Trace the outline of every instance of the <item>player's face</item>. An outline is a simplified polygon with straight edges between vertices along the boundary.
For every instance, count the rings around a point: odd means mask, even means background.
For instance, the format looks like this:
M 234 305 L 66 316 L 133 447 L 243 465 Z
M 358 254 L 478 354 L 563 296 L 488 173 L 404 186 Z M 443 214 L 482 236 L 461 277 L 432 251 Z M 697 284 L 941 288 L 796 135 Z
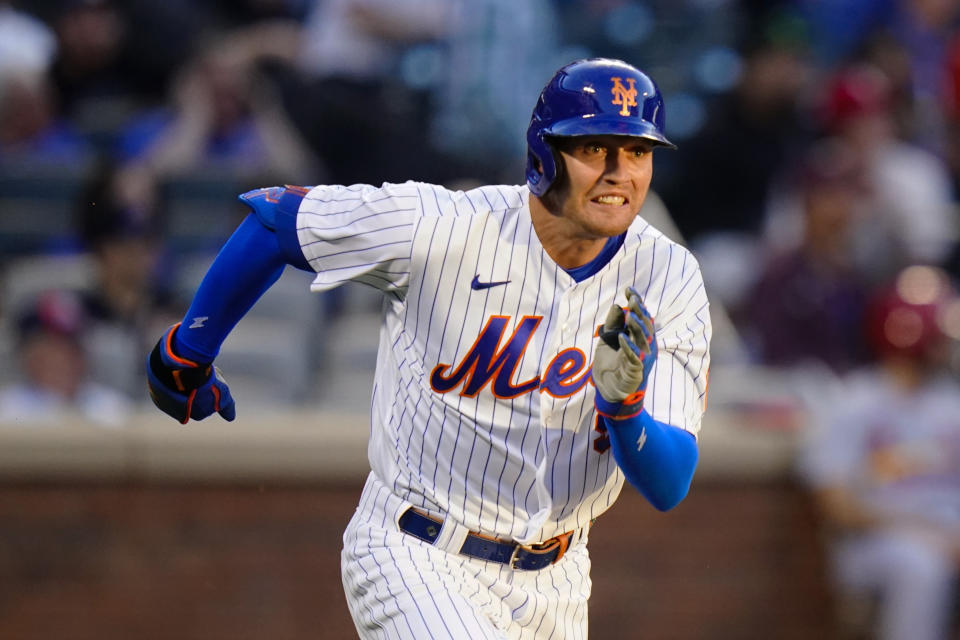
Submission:
M 566 138 L 557 139 L 555 143 L 564 163 L 563 179 L 556 185 L 553 213 L 565 219 L 573 232 L 585 238 L 604 238 L 618 235 L 626 231 L 638 213 L 648 192 L 652 176 L 652 144 L 645 140 L 626 136 L 603 135 Z

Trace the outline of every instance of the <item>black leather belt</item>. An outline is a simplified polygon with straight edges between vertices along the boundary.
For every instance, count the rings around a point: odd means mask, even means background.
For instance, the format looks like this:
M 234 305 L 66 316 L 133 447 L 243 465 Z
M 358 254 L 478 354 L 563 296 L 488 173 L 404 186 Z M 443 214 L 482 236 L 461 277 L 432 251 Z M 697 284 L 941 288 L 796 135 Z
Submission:
M 461 554 L 484 560 L 508 565 L 517 570 L 538 570 L 557 562 L 565 554 L 573 535 L 571 531 L 534 545 L 523 545 L 514 541 L 504 541 L 473 532 L 469 532 L 460 550 Z M 433 544 L 439 536 L 443 521 L 411 507 L 400 516 L 398 523 L 401 530 L 428 543 Z

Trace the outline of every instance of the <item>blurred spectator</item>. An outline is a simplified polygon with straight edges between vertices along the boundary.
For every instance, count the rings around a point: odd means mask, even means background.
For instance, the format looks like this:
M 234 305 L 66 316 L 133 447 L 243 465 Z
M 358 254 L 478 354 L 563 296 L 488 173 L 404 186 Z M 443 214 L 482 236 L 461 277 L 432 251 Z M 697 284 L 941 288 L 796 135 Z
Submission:
M 287 77 L 287 103 L 295 122 L 327 165 L 330 182 L 338 184 L 371 183 L 404 180 L 413 175 L 420 179 L 438 182 L 450 177 L 456 161 L 441 160 L 435 149 L 424 145 L 422 132 L 428 128 L 432 111 L 429 88 L 404 76 L 405 55 L 418 45 L 444 41 L 450 34 L 450 15 L 455 3 L 448 0 L 318 0 L 313 3 L 297 40 L 299 46 L 295 56 L 298 74 Z M 432 57 L 433 62 L 442 62 L 442 58 Z
M 269 183 L 281 176 L 288 181 L 301 183 L 317 179 L 320 170 L 316 159 L 289 121 L 272 85 L 257 73 L 256 65 L 260 52 L 255 42 L 235 35 L 215 42 L 183 69 L 172 89 L 171 105 L 144 114 L 129 125 L 121 136 L 119 154 L 125 165 L 124 171 L 128 189 L 143 182 L 160 181 L 207 172 L 243 176 L 247 181 Z
M 855 56 L 864 44 L 879 27 L 889 21 L 894 5 L 899 0 L 794 0 L 802 16 L 809 24 L 816 37 L 811 40 L 811 54 L 815 63 L 822 68 L 832 68 Z
M 127 60 L 123 55 L 123 41 L 127 37 L 126 26 L 114 3 L 109 0 L 64 0 L 56 14 L 53 24 L 58 38 L 58 55 L 53 66 L 52 74 L 65 111 L 74 122 L 101 129 L 118 123 L 102 123 L 98 120 L 108 113 L 119 116 L 115 113 L 120 106 L 124 116 L 134 107 L 129 103 L 139 82 L 133 78 L 134 70 L 127 67 Z M 98 121 L 95 125 L 89 125 L 90 121 Z
M 0 424 L 58 426 L 71 417 L 77 417 L 104 426 L 122 426 L 131 412 L 131 404 L 123 394 L 92 381 L 89 375 L 89 365 L 83 343 L 86 321 L 80 301 L 72 294 L 64 291 L 46 292 L 17 319 L 17 357 L 22 380 L 0 390 Z
M 823 73 L 837 75 L 845 68 L 849 69 L 859 65 L 877 69 L 886 80 L 887 88 L 887 107 L 890 112 L 895 131 L 901 137 L 909 140 L 914 129 L 917 116 L 914 96 L 911 63 L 908 50 L 887 31 L 881 30 L 872 35 L 867 41 L 862 55 L 854 62 L 825 69 Z
M 17 10 L 7 2 L 0 1 L 0 161 L 19 163 L 73 163 L 89 151 L 85 142 L 59 114 L 59 105 L 49 75 L 49 68 L 57 49 L 56 41 L 52 31 L 36 18 Z
M 19 72 L 24 71 L 43 72 L 47 70 L 56 52 L 56 39 L 53 33 L 44 23 L 32 16 L 19 10 L 10 1 L 0 0 L 0 78 L 10 71 Z
M 863 306 L 869 287 L 855 269 L 853 233 L 864 214 L 863 205 L 864 184 L 860 164 L 842 143 L 824 141 L 809 152 L 799 177 L 802 223 L 800 243 L 782 252 L 773 252 L 760 267 L 758 280 L 739 313 L 739 320 L 758 359 L 765 364 L 788 366 L 815 360 L 830 366 L 835 372 L 844 372 L 866 361 L 866 355 L 861 337 Z
M 801 99 L 807 87 L 809 66 L 803 55 L 803 44 L 794 39 L 761 36 L 745 50 L 742 72 L 735 90 L 720 96 L 707 108 L 708 118 L 703 131 L 679 146 L 676 162 L 679 166 L 669 184 L 659 183 L 658 188 L 682 232 L 696 253 L 697 244 L 706 235 L 718 232 L 744 234 L 746 242 L 751 242 L 761 228 L 771 186 L 784 170 L 798 160 L 812 135 L 800 116 Z
M 947 92 L 946 71 L 951 40 L 958 31 L 960 12 L 960 0 L 896 0 L 887 29 L 893 38 L 905 51 L 910 71 L 910 87 L 913 105 L 914 117 L 906 134 L 906 138 L 939 155 L 943 155 L 946 129 Z
M 828 412 L 818 412 L 825 421 L 814 429 L 800 459 L 800 470 L 814 492 L 828 536 L 833 573 L 841 593 L 879 597 L 874 632 L 867 635 L 890 640 L 945 640 L 955 611 L 955 595 L 960 566 L 960 384 L 945 373 L 948 356 L 960 343 L 960 302 L 942 271 L 916 265 L 901 272 L 891 288 L 882 290 L 872 301 L 867 328 L 878 364 L 851 377 Z
M 892 74 L 895 80 L 903 79 L 913 117 L 907 138 L 933 149 L 941 148 L 942 138 L 944 85 L 943 74 L 951 40 L 957 32 L 960 3 L 954 0 L 796 0 L 796 6 L 818 36 L 811 43 L 817 64 L 824 69 L 838 68 L 858 58 L 881 66 L 888 74 L 896 67 L 901 70 Z
M 86 334 L 90 373 L 94 379 L 126 393 L 132 398 L 143 400 L 142 354 L 149 350 L 153 334 L 176 321 L 183 310 L 177 306 L 168 280 L 173 275 L 163 272 L 160 222 L 157 215 L 162 205 L 155 196 L 139 201 L 131 200 L 118 183 L 120 177 L 109 168 L 94 177 L 88 186 L 79 205 L 79 228 L 85 248 L 91 252 L 94 260 L 94 273 L 90 288 L 82 292 L 82 303 L 90 322 Z
M 865 246 L 871 241 L 877 243 L 876 250 L 866 249 L 863 254 L 881 257 L 892 242 L 898 243 L 905 260 L 895 268 L 911 262 L 939 263 L 944 259 L 957 235 L 958 220 L 948 171 L 943 161 L 929 152 L 900 138 L 893 112 L 890 79 L 874 66 L 856 65 L 840 69 L 827 84 L 821 114 L 825 128 L 846 142 L 864 167 L 875 217 L 866 228 L 861 229 Z M 869 270 L 888 279 L 892 274 L 888 264 L 863 265 Z M 872 229 L 874 238 L 867 238 Z
M 10 72 L 0 75 L 0 161 L 27 165 L 46 164 L 67 164 L 81 162 L 92 157 L 93 150 L 83 137 L 64 119 L 60 117 L 53 87 L 45 74 L 41 72 Z
M 106 148 L 111 144 L 113 134 L 135 113 L 162 100 L 172 72 L 193 52 L 193 40 L 208 21 L 207 16 L 185 0 L 134 0 L 127 2 L 112 0 L 40 0 L 37 10 L 47 16 L 57 35 L 58 53 L 51 71 L 57 91 L 63 102 L 63 112 L 100 147 Z
M 513 181 L 523 173 L 527 157 L 525 134 L 538 91 L 557 68 L 574 60 L 560 49 L 557 11 L 550 0 L 458 0 L 449 2 L 449 17 L 442 49 L 448 56 L 435 81 L 435 117 L 430 126 L 435 146 L 451 157 L 469 157 L 469 177 L 481 178 L 485 176 L 496 182 Z M 587 52 L 581 48 L 576 57 L 586 57 Z

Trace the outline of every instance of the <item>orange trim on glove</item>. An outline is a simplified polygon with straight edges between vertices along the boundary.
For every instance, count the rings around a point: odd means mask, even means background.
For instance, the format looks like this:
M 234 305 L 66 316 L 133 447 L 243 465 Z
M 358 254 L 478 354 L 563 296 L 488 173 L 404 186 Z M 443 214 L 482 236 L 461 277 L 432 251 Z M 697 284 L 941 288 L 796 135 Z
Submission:
M 168 357 L 178 364 L 187 367 L 199 367 L 198 363 L 182 357 L 178 355 L 174 352 L 172 343 L 174 334 L 181 325 L 181 322 L 176 322 L 168 331 L 165 338 L 164 345 L 165 350 Z M 177 381 L 179 386 L 180 381 Z

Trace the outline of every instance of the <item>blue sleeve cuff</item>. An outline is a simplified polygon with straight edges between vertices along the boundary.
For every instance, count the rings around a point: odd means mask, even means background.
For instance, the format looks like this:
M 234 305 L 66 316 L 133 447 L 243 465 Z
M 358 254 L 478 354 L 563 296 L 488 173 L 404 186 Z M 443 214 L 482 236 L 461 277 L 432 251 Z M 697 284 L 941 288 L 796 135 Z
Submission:
M 282 187 L 274 187 L 254 189 L 238 196 L 239 200 L 248 206 L 263 226 L 275 233 L 277 243 L 287 263 L 299 269 L 310 272 L 314 271 L 304 257 L 299 241 L 296 224 L 298 211 L 304 197 L 311 187 L 286 185 Z
M 314 272 L 303 254 L 297 231 L 297 216 L 300 205 L 309 188 L 292 186 L 287 185 L 276 206 L 276 225 L 277 241 L 286 258 L 287 263 L 303 271 Z

